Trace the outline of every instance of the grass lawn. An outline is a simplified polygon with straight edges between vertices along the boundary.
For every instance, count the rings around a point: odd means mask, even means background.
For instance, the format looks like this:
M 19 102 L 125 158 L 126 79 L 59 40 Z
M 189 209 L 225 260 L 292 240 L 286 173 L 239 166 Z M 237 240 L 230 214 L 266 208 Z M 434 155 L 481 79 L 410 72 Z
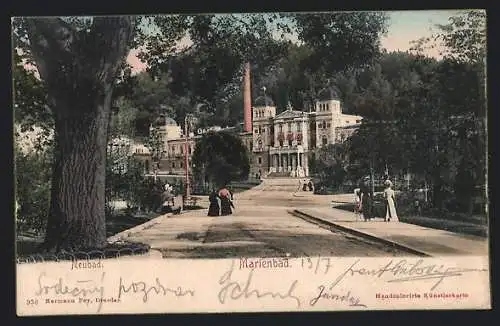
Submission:
M 127 215 L 122 211 L 117 211 L 114 215 L 106 220 L 106 236 L 109 237 L 115 234 L 131 228 L 144 223 L 160 215 L 157 213 L 151 213 L 139 215 Z M 18 234 L 16 238 L 16 248 L 17 256 L 22 257 L 38 254 L 40 253 L 39 246 L 43 243 L 44 234 L 26 233 L 22 234 Z
M 112 216 L 107 218 L 106 223 L 106 237 L 109 237 L 126 230 L 145 223 L 163 214 L 154 212 L 134 214 L 128 214 L 123 210 L 117 210 Z M 39 246 L 43 243 L 44 234 L 40 234 L 25 232 L 16 236 L 16 249 L 17 255 L 22 257 L 30 255 L 34 255 L 40 253 Z M 205 208 L 198 205 L 193 205 L 189 206 L 185 206 L 184 210 L 204 209 Z

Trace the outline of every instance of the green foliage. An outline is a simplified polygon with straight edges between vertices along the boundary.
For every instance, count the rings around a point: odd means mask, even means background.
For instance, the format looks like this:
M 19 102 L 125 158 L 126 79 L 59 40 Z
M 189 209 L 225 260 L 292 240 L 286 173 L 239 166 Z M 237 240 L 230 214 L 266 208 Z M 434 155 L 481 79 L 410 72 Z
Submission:
M 365 65 L 371 61 L 378 50 L 380 45 L 380 36 L 386 32 L 388 16 L 384 13 L 370 12 L 337 12 L 333 13 L 301 14 L 288 14 L 287 16 L 292 17 L 296 25 L 299 40 L 302 40 L 307 45 L 314 49 L 314 53 L 311 59 L 323 59 L 317 62 L 319 68 L 323 64 L 326 71 L 339 71 L 351 66 Z
M 284 54 L 287 44 L 274 39 L 267 25 L 269 19 L 267 15 L 253 14 L 249 15 L 207 15 L 159 17 L 153 20 L 158 32 L 144 36 L 145 49 L 139 57 L 149 64 L 149 70 L 154 78 L 167 74 L 172 94 L 180 97 L 187 96 L 193 105 L 204 102 L 210 109 L 216 106 L 217 100 L 228 96 L 219 92 L 231 84 L 239 84 L 243 63 L 249 61 L 253 63 L 255 69 L 264 70 Z M 187 35 L 193 43 L 188 48 L 181 51 L 172 46 L 172 40 L 178 40 Z
M 163 148 L 163 143 L 162 138 L 159 132 L 156 128 L 151 128 L 149 136 L 148 141 L 146 145 L 150 151 L 153 162 L 158 162 L 160 159 L 162 154 Z
M 47 221 L 49 206 L 51 187 L 51 176 L 52 152 L 50 147 L 43 151 L 39 150 L 22 150 L 16 142 L 15 147 L 15 183 L 16 203 L 18 206 L 16 213 L 16 227 L 18 232 L 24 232 L 29 231 L 38 234 L 42 233 Z
M 241 140 L 238 136 L 228 132 L 209 132 L 201 137 L 197 142 L 192 158 L 193 171 L 197 177 L 210 183 L 220 186 L 227 184 L 232 181 L 238 181 L 248 177 L 249 169 L 249 159 L 247 151 Z
M 312 171 L 311 171 L 319 180 L 319 184 L 316 185 L 316 188 L 322 187 L 329 188 L 339 188 L 342 184 L 347 174 L 346 169 L 348 165 L 347 156 L 347 147 L 343 144 L 330 144 L 330 145 L 320 148 L 312 160 L 310 160 Z
M 467 10 L 462 14 L 450 17 L 448 24 L 436 24 L 437 31 L 432 36 L 419 39 L 414 42 L 413 50 L 421 52 L 437 45 L 441 45 L 445 48 L 441 53 L 443 57 L 452 59 L 458 62 L 478 63 L 483 64 L 486 57 L 486 10 Z
M 116 109 L 112 113 L 108 135 L 110 139 L 121 136 L 126 136 L 132 138 L 134 138 L 136 134 L 135 129 L 135 125 L 137 118 L 138 113 L 138 109 L 134 107 L 134 103 L 128 99 L 124 97 L 120 97 L 115 100 L 114 108 Z

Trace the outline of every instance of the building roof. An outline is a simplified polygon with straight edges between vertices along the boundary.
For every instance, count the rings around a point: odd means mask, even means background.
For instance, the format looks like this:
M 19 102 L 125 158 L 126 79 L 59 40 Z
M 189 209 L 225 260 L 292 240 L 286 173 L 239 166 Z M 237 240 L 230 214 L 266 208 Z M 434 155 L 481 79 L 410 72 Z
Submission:
M 340 98 L 340 92 L 337 88 L 332 86 L 328 86 L 321 90 L 318 94 L 318 100 L 320 101 L 339 100 Z
M 175 120 L 169 117 L 165 117 L 165 125 L 170 125 L 177 126 L 177 124 Z
M 302 117 L 305 115 L 305 112 L 301 111 L 293 110 L 286 110 L 275 116 L 275 119 L 278 119 Z
M 259 107 L 274 106 L 274 103 L 272 99 L 268 96 L 260 96 L 258 97 L 257 97 L 253 104 L 254 107 Z

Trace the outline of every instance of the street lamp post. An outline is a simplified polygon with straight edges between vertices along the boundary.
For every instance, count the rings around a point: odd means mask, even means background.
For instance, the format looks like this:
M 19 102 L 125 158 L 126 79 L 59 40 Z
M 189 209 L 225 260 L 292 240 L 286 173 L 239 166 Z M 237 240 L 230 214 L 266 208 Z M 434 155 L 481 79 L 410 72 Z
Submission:
M 184 129 L 185 137 L 185 171 L 186 181 L 185 186 L 186 196 L 186 200 L 188 200 L 190 196 L 190 190 L 189 169 L 189 154 L 188 147 L 189 129 L 188 125 L 190 124 L 192 117 L 189 113 L 185 117 Z

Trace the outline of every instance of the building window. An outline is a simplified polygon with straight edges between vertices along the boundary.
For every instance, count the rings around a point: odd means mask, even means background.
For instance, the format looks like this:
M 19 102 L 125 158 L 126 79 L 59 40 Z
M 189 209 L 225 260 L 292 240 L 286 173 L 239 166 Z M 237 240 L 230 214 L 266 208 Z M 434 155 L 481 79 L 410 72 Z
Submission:
M 172 168 L 173 168 L 177 167 L 175 166 L 175 162 L 172 162 Z
M 172 151 L 175 155 L 176 150 L 176 146 L 174 145 L 172 148 Z
M 262 162 L 262 158 L 260 157 L 258 157 L 258 164 L 261 164 Z
M 328 141 L 326 136 L 323 136 L 322 139 L 322 143 L 323 145 L 327 145 Z
M 259 132 L 259 130 L 257 129 L 255 129 L 255 133 L 258 134 Z
M 180 164 L 180 168 L 183 168 L 184 166 L 184 164 L 181 160 Z
M 331 126 L 331 124 L 329 123 L 327 123 L 327 128 L 330 128 Z
M 325 121 L 323 121 L 322 126 L 323 129 L 326 129 L 326 125 L 327 126 Z
M 283 128 L 282 124 L 280 124 L 279 127 L 279 131 L 282 132 Z
M 180 146 L 180 154 L 184 154 L 184 146 Z
M 329 104 L 326 104 L 326 110 L 329 110 Z
M 192 152 L 192 147 L 190 146 L 189 145 L 188 150 L 188 151 L 191 156 Z
M 301 124 L 299 121 L 296 126 L 297 130 L 297 132 L 301 132 L 302 131 L 301 128 Z
M 288 130 L 290 133 L 292 126 L 292 125 L 289 121 L 288 126 Z

